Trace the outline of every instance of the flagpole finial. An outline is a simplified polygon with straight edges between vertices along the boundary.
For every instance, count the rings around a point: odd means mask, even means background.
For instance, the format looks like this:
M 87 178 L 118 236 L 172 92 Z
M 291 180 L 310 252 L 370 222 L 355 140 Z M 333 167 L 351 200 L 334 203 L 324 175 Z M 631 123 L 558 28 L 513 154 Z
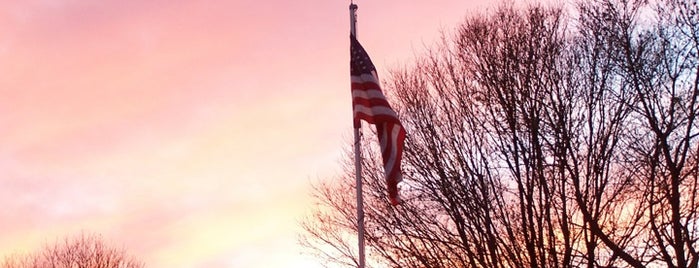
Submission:
M 356 12 L 358 8 L 359 7 L 355 4 L 352 1 L 349 7 L 350 15 L 350 31 L 352 35 L 356 36 L 356 23 L 357 19 Z

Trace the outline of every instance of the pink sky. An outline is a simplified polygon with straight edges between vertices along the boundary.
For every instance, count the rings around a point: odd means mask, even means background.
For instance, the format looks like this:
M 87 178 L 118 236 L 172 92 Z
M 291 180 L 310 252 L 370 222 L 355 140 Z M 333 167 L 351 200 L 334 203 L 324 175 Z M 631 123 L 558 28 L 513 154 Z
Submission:
M 295 1 L 239 1 L 29 0 L 25 1 L 0 1 L 0 205 L 0 255 L 33 250 L 47 242 L 83 231 L 102 234 L 110 243 L 123 246 L 150 267 L 320 267 L 316 260 L 304 255 L 296 240 L 299 220 L 313 208 L 309 190 L 310 181 L 330 179 L 339 172 L 338 161 L 351 135 L 349 84 L 348 2 L 323 0 Z M 439 36 L 440 29 L 452 29 L 469 12 L 482 7 L 475 1 L 359 1 L 359 38 L 382 73 L 409 60 Z

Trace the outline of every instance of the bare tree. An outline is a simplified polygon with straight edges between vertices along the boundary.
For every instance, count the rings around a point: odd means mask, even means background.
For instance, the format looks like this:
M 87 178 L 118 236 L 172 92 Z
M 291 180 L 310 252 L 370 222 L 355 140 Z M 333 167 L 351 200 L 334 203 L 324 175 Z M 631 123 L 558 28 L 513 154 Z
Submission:
M 641 1 L 606 1 L 589 4 L 581 4 L 582 15 L 581 22 L 588 24 L 584 27 L 599 32 L 600 42 L 607 44 L 612 55 L 611 64 L 620 85 L 629 95 L 624 99 L 632 110 L 626 130 L 630 138 L 626 141 L 623 161 L 632 181 L 631 187 L 634 191 L 625 197 L 629 205 L 620 216 L 632 221 L 613 232 L 607 231 L 590 213 L 590 208 L 578 199 L 581 210 L 590 223 L 592 231 L 618 256 L 631 266 L 642 267 L 653 264 L 675 267 L 697 267 L 697 207 L 697 126 L 695 119 L 698 108 L 699 80 L 697 58 L 699 27 L 698 7 L 696 1 L 668 0 L 651 4 Z M 643 20 L 650 13 L 655 19 Z M 647 245 L 642 248 L 634 245 Z
M 364 148 L 366 231 L 369 255 L 377 267 L 697 267 L 699 233 L 697 199 L 699 152 L 697 121 L 699 89 L 699 17 L 696 2 L 689 0 L 638 1 L 630 0 L 579 1 L 567 15 L 564 8 L 535 5 L 520 9 L 504 4 L 492 13 L 467 18 L 453 37 L 444 37 L 442 43 L 414 62 L 414 66 L 392 72 L 386 86 L 409 134 L 406 143 L 402 192 L 406 201 L 396 208 L 387 204 L 380 168 L 370 148 Z M 351 266 L 356 265 L 354 233 L 356 229 L 352 166 L 336 183 L 317 186 L 316 195 L 320 205 L 315 215 L 305 221 L 304 244 L 333 262 Z
M 143 268 L 144 264 L 127 255 L 123 250 L 112 248 L 106 245 L 101 237 L 96 235 L 82 234 L 73 238 L 69 238 L 44 247 L 41 251 L 30 255 L 17 255 L 6 257 L 0 265 L 3 268 Z

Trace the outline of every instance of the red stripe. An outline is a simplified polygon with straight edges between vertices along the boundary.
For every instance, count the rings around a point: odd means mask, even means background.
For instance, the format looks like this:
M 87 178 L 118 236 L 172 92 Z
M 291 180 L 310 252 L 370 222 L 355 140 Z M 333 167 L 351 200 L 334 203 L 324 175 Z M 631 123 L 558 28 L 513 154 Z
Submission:
M 382 99 L 374 98 L 368 99 L 359 97 L 355 97 L 354 99 L 353 97 L 353 104 L 356 105 L 361 105 L 367 107 L 381 106 L 389 108 L 391 108 L 390 105 L 386 99 Z
M 397 123 L 399 122 L 397 118 L 392 116 L 384 115 L 372 115 L 364 113 L 355 112 L 355 118 L 363 120 L 371 124 L 377 124 L 386 122 L 390 122 Z
M 351 89 L 354 90 L 359 90 L 380 89 L 380 86 L 376 83 L 372 81 L 362 81 L 361 83 L 359 82 L 355 82 L 351 83 Z

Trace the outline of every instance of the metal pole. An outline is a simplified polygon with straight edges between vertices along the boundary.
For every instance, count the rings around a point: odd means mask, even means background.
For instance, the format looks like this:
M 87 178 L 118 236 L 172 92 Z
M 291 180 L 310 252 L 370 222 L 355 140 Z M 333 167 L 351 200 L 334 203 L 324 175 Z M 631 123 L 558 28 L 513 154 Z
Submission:
M 354 127 L 354 133 L 355 167 L 356 177 L 356 185 L 357 207 L 358 240 L 359 265 L 358 268 L 365 268 L 365 253 L 364 222 L 363 195 L 362 187 L 361 166 L 361 123 Z M 356 11 L 359 7 L 352 2 L 349 7 L 350 13 L 350 30 L 352 35 L 356 36 Z

